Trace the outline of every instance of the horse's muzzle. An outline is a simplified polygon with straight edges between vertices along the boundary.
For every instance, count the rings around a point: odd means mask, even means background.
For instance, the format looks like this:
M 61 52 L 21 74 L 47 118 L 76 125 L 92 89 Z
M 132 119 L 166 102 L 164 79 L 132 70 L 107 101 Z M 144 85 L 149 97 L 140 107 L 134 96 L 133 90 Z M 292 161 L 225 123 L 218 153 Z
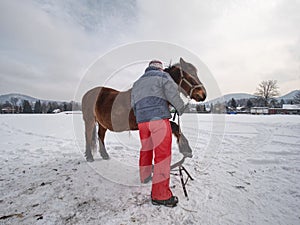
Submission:
M 201 93 L 197 93 L 195 96 L 195 100 L 198 102 L 203 101 L 206 99 L 206 92 L 202 91 Z

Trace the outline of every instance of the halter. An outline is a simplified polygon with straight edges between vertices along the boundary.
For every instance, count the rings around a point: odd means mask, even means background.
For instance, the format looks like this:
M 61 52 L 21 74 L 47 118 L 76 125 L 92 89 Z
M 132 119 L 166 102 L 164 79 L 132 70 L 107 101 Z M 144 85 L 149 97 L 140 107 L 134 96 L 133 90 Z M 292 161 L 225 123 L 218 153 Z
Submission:
M 180 71 L 181 79 L 178 86 L 182 88 L 181 83 L 182 85 L 183 80 L 188 86 L 192 89 L 190 89 L 189 98 L 192 98 L 192 94 L 195 89 L 198 88 L 202 88 L 203 86 L 203 84 L 193 85 L 183 76 L 183 72 L 181 66 L 180 67 Z

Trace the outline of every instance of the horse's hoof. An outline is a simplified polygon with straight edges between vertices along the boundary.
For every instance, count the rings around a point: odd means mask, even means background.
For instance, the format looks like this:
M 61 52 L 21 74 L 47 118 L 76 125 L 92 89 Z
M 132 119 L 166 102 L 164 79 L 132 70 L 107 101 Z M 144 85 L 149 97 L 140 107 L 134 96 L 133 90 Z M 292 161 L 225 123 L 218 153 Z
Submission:
M 94 160 L 95 159 L 88 157 L 90 158 L 86 158 L 87 162 L 93 162 Z
M 179 152 L 183 154 L 185 157 L 192 158 L 192 150 L 187 140 L 181 140 L 183 141 L 179 142 Z
M 109 156 L 107 154 L 106 156 L 102 156 L 102 159 L 107 160 L 109 159 Z
M 109 156 L 107 152 L 105 151 L 100 151 L 100 153 L 101 157 L 105 160 L 108 160 L 109 158 Z
M 190 152 L 183 152 L 181 153 L 185 156 L 183 157 L 192 158 L 193 156 L 194 155 Z

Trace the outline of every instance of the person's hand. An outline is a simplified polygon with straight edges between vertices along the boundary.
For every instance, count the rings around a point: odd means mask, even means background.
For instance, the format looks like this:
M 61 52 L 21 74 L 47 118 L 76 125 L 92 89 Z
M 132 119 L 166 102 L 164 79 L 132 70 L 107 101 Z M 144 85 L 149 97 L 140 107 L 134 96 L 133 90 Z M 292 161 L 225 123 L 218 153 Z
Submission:
M 189 107 L 189 103 L 186 103 L 184 106 L 184 113 Z

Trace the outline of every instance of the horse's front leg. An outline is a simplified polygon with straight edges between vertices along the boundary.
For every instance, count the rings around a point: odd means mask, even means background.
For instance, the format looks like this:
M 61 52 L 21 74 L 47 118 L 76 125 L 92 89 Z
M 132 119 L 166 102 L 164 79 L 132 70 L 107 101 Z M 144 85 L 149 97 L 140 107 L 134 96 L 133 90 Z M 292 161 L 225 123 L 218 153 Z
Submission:
M 186 157 L 192 158 L 192 150 L 190 146 L 189 145 L 188 141 L 184 135 L 180 132 L 180 128 L 179 127 L 175 122 L 171 121 L 170 122 L 172 130 L 172 133 L 177 137 L 177 141 L 180 153 L 181 153 Z

